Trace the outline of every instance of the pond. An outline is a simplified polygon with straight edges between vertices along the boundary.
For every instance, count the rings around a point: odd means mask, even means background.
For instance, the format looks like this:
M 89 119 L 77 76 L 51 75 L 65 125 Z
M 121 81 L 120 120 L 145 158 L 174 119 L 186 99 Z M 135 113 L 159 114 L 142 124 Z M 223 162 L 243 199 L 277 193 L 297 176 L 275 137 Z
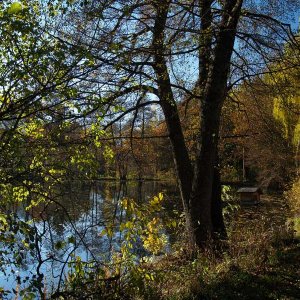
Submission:
M 66 183 L 52 200 L 48 204 L 43 204 L 27 209 L 25 204 L 9 209 L 20 222 L 27 221 L 31 225 L 27 228 L 23 223 L 11 226 L 15 241 L 11 247 L 3 245 L 0 273 L 0 285 L 4 290 L 16 293 L 28 286 L 31 280 L 44 283 L 44 288 L 50 293 L 62 285 L 68 273 L 70 266 L 69 262 L 79 258 L 83 261 L 103 262 L 109 260 L 111 254 L 119 249 L 122 241 L 122 234 L 116 225 L 111 235 L 101 234 L 108 224 L 120 224 L 124 215 L 120 206 L 120 200 L 125 198 L 132 199 L 138 204 L 146 203 L 150 199 L 162 192 L 164 196 L 164 214 L 168 214 L 175 210 L 181 210 L 181 205 L 178 196 L 178 191 L 174 183 L 149 181 L 150 182 L 130 182 L 125 183 L 104 181 L 92 182 L 92 183 L 75 181 Z M 138 256 L 144 256 L 148 254 L 137 241 L 134 250 Z M 170 244 L 173 238 L 171 232 L 165 232 Z M 14 294 L 9 294 L 6 299 L 10 299 Z M 33 227 L 33 233 L 29 233 Z

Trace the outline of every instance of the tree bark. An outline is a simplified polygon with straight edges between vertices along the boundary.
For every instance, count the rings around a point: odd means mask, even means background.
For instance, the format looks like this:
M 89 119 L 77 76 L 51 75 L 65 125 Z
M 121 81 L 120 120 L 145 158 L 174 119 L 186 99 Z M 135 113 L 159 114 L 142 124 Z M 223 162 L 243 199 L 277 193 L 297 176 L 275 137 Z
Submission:
M 164 55 L 164 31 L 166 23 L 169 5 L 169 1 L 163 1 L 157 5 L 157 16 L 155 21 L 153 43 L 154 59 L 155 57 L 154 69 L 157 75 L 157 81 L 161 107 L 162 107 L 165 117 L 171 143 L 175 167 L 182 200 L 185 211 L 188 211 L 189 196 L 190 196 L 193 173 L 192 167 L 187 148 L 185 142 L 178 111 L 176 101 L 175 101 L 171 87 L 171 83 Z
M 237 26 L 242 4 L 242 0 L 227 0 L 224 6 L 223 15 L 215 45 L 213 59 L 210 63 L 209 70 L 201 105 L 201 141 L 200 150 L 197 156 L 194 172 L 192 191 L 190 199 L 190 210 L 192 229 L 194 234 L 192 242 L 199 246 L 205 246 L 207 242 L 216 237 L 215 231 L 223 227 L 222 221 L 220 221 L 220 208 L 218 202 L 213 202 L 212 199 L 219 200 L 216 196 L 220 187 L 220 183 L 217 183 L 218 176 L 216 173 L 218 166 L 217 156 L 218 152 L 219 128 L 222 106 L 227 94 L 227 81 L 230 68 L 231 57 L 233 50 Z M 218 211 L 214 211 L 217 207 Z M 213 184 L 215 178 L 215 185 Z
M 237 25 L 241 8 L 242 0 L 227 0 L 224 5 L 223 15 L 215 45 L 212 45 L 212 36 L 209 32 L 212 21 L 211 9 L 212 1 L 208 0 L 199 1 L 201 10 L 200 15 L 202 19 L 201 27 L 202 37 L 200 41 L 202 45 L 199 55 L 201 66 L 199 70 L 199 80 L 201 99 L 200 111 L 201 127 L 198 142 L 198 151 L 193 173 L 192 165 L 188 153 L 175 100 L 173 94 L 169 75 L 165 59 L 164 31 L 168 14 L 170 1 L 160 1 L 157 5 L 153 40 L 154 62 L 154 69 L 157 76 L 157 81 L 161 106 L 164 113 L 172 147 L 177 176 L 186 217 L 186 224 L 190 246 L 204 247 L 210 240 L 226 236 L 225 228 L 222 215 L 220 177 L 218 163 L 218 151 L 219 127 L 222 107 L 227 91 L 227 82 Z

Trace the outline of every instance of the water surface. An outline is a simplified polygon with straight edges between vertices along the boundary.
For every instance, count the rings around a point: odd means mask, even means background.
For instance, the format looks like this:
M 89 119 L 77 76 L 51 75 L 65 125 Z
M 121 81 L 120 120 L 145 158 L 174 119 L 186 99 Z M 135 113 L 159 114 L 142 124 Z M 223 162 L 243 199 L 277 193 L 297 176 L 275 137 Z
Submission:
M 10 291 L 14 289 L 21 290 L 27 286 L 32 278 L 37 278 L 39 274 L 43 274 L 43 281 L 47 290 L 51 292 L 57 289 L 58 285 L 62 285 L 71 266 L 70 262 L 79 257 L 83 261 L 93 261 L 101 264 L 104 261 L 109 261 L 110 255 L 118 250 L 122 241 L 122 234 L 118 229 L 118 224 L 123 221 L 126 216 L 120 207 L 120 200 L 126 198 L 133 199 L 139 204 L 145 203 L 159 193 L 164 192 L 164 214 L 172 213 L 174 209 L 181 209 L 177 189 L 174 183 L 149 181 L 150 182 L 111 182 L 107 181 L 89 182 L 72 181 L 64 184 L 63 188 L 54 195 L 51 202 L 26 210 L 26 203 L 15 208 L 15 212 L 19 219 L 30 222 L 30 226 L 34 228 L 38 238 L 34 248 L 31 252 L 23 246 L 22 241 L 24 237 L 21 232 L 17 232 L 15 236 L 18 241 L 11 250 L 11 254 L 7 254 L 2 260 L 13 262 L 17 254 L 20 258 L 21 264 L 16 266 L 9 262 L 5 267 L 5 273 L 0 271 L 0 287 Z M 109 236 L 102 234 L 107 224 L 115 224 L 113 234 Z M 139 256 L 147 255 L 147 253 L 137 241 L 134 249 Z M 171 233 L 166 232 L 167 236 L 172 240 Z

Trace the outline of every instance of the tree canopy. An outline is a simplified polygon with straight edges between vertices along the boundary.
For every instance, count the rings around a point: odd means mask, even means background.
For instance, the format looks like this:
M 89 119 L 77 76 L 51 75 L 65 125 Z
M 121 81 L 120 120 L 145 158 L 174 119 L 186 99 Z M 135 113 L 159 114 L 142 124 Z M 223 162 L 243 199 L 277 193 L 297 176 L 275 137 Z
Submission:
M 28 201 L 29 207 L 56 199 L 58 187 L 67 181 L 119 176 L 123 180 L 128 179 L 130 172 L 138 179 L 159 174 L 166 177 L 175 175 L 183 206 L 187 244 L 192 248 L 220 247 L 227 237 L 222 210 L 221 179 L 227 171 L 233 179 L 240 171 L 241 160 L 255 173 L 254 177 L 267 187 L 275 182 L 283 186 L 285 178 L 292 178 L 299 169 L 300 126 L 299 105 L 299 38 L 291 25 L 299 6 L 298 1 L 286 0 L 277 1 L 227 0 L 222 1 L 204 0 L 148 0 L 78 0 L 52 1 L 32 0 L 28 1 L 1 1 L 0 6 L 0 181 L 0 203 L 4 208 L 10 200 Z

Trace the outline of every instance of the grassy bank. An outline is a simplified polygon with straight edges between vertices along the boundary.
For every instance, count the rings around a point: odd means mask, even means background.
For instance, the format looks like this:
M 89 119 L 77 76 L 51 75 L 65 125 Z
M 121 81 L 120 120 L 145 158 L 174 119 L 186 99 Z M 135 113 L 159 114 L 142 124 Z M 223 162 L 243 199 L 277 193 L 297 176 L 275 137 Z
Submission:
M 139 295 L 143 298 L 154 299 L 283 299 L 300 299 L 300 241 L 294 238 L 292 230 L 285 222 L 290 211 L 283 198 L 264 197 L 261 206 L 238 209 L 231 215 L 228 247 L 222 254 L 217 256 L 212 252 L 200 253 L 196 259 L 190 260 L 185 258 L 183 252 L 178 251 L 178 255 L 169 256 L 157 263 L 153 264 L 158 280 L 148 283 L 149 295 Z

